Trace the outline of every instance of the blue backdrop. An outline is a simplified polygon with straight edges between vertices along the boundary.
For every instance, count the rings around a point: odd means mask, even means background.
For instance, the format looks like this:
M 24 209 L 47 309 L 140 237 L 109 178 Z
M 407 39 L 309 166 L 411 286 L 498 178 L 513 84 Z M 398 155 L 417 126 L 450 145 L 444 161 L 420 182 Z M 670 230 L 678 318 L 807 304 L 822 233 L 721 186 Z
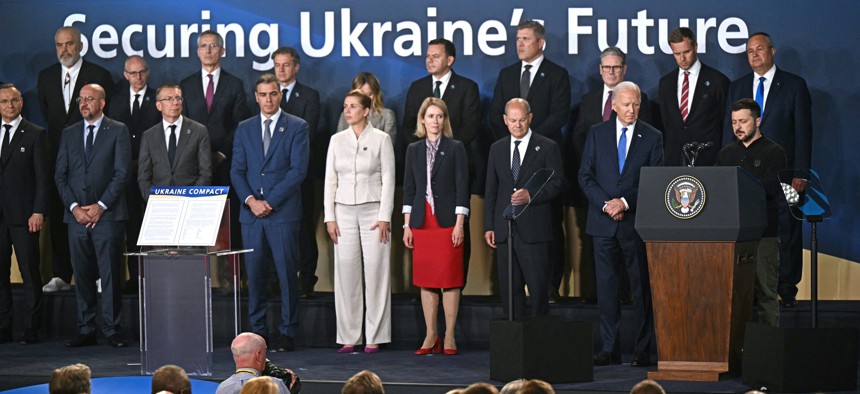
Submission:
M 860 242 L 853 242 L 859 231 L 860 172 L 856 152 L 860 146 L 860 132 L 849 132 L 850 114 L 860 106 L 856 70 L 860 64 L 860 31 L 855 24 L 860 11 L 860 1 L 756 1 L 726 0 L 718 2 L 678 1 L 647 2 L 631 0 L 533 1 L 529 3 L 496 1 L 402 1 L 366 0 L 359 3 L 342 0 L 312 1 L 241 0 L 219 1 L 184 0 L 90 1 L 0 0 L 2 49 L 0 80 L 17 84 L 25 92 L 25 117 L 41 122 L 35 91 L 38 71 L 57 61 L 52 38 L 56 29 L 64 25 L 78 26 L 85 38 L 85 58 L 109 69 L 117 80 L 122 79 L 123 59 L 130 54 L 143 54 L 151 67 L 150 86 L 178 80 L 200 68 L 196 55 L 196 33 L 213 27 L 226 36 L 227 53 L 222 66 L 243 79 L 250 94 L 255 77 L 271 68 L 267 55 L 278 46 L 295 46 L 303 56 L 299 80 L 319 90 L 325 102 L 321 127 L 334 131 L 343 96 L 356 72 L 373 71 L 382 81 L 386 104 L 401 119 L 406 91 L 412 80 L 424 76 L 424 43 L 440 35 L 453 40 L 458 48 L 456 71 L 478 82 L 485 106 L 489 103 L 498 70 L 516 61 L 514 26 L 522 19 L 542 19 L 547 27 L 547 57 L 569 69 L 574 106 L 585 92 L 600 85 L 597 69 L 600 49 L 616 44 L 629 52 L 627 80 L 635 81 L 654 98 L 659 78 L 676 66 L 664 39 L 669 31 L 686 24 L 698 33 L 700 59 L 734 79 L 749 71 L 743 47 L 750 32 L 768 31 L 775 39 L 777 66 L 806 78 L 812 95 L 814 121 L 813 167 L 820 172 L 833 206 L 834 217 L 819 227 L 821 252 L 860 262 Z

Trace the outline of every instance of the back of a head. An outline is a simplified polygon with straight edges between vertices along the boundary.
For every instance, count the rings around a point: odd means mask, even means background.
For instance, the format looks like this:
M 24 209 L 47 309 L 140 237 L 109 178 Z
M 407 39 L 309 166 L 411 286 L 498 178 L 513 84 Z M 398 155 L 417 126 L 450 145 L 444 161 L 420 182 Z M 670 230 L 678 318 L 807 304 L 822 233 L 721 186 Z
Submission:
M 342 390 L 342 394 L 384 394 L 384 390 L 381 379 L 374 373 L 368 370 L 364 370 L 354 375 L 348 380 L 345 383 Z
M 666 394 L 663 388 L 655 380 L 645 379 L 637 384 L 631 389 L 630 394 Z
M 515 394 L 522 386 L 528 380 L 524 379 L 518 379 L 509 382 L 503 386 L 499 393 L 502 394 Z
M 547 382 L 542 380 L 534 379 L 533 380 L 529 380 L 523 383 L 521 387 L 515 392 L 518 394 L 555 394 L 555 392 L 551 385 Z
M 252 379 L 246 382 L 242 387 L 240 394 L 278 394 L 279 390 L 277 384 L 270 377 L 264 376 L 260 376 Z
M 74 364 L 68 366 L 62 367 L 53 371 L 49 383 L 49 394 L 89 394 L 91 391 L 91 371 L 89 367 L 83 364 Z
M 462 394 L 498 394 L 499 392 L 497 388 L 487 383 L 480 382 L 474 383 L 462 391 Z
M 191 394 L 191 383 L 186 371 L 180 367 L 173 365 L 164 365 L 156 370 L 152 377 L 151 392 L 154 394 L 163 391 L 167 391 L 176 394 Z

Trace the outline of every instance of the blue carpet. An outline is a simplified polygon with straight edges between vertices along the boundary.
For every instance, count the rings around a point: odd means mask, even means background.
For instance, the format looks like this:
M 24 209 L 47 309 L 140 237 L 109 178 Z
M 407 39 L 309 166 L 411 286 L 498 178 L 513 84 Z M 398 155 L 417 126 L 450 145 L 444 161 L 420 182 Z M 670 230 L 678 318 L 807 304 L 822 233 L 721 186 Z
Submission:
M 91 382 L 91 394 L 98 394 L 103 393 L 108 394 L 118 393 L 135 394 L 149 394 L 151 391 L 151 382 L 152 378 L 149 376 L 130 376 L 124 377 L 93 378 Z M 191 382 L 192 388 L 192 392 L 196 394 L 206 394 L 215 393 L 219 383 L 192 379 Z M 4 391 L 4 393 L 17 394 L 45 394 L 48 390 L 48 383 Z

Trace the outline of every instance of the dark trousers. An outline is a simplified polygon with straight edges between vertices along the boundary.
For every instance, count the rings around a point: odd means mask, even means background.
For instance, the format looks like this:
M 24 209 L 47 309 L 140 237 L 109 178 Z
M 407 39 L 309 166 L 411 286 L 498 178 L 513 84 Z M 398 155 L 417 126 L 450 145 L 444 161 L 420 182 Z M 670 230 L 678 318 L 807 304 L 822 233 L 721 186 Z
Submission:
M 510 261 L 513 265 L 512 289 L 513 295 L 513 310 L 514 318 L 522 318 L 525 314 L 525 295 L 524 286 L 528 286 L 531 303 L 530 316 L 541 316 L 549 314 L 549 308 L 547 286 L 549 269 L 548 258 L 550 242 L 527 243 L 520 240 L 515 231 L 512 248 L 513 255 Z M 500 289 L 505 316 L 508 316 L 508 266 L 509 258 L 507 249 L 510 238 L 497 244 L 496 252 Z
M 309 177 L 303 181 L 301 188 L 302 198 L 302 214 L 299 249 L 300 248 L 298 273 L 300 282 L 304 286 L 312 289 L 316 283 L 318 279 L 316 275 L 317 265 L 319 255 L 316 237 L 316 227 L 318 222 L 316 212 L 314 180 Z
M 647 260 L 644 242 L 634 232 L 625 236 L 605 237 L 593 236 L 598 293 L 599 319 L 599 329 L 603 343 L 602 350 L 620 356 L 620 307 L 618 299 L 619 275 L 617 260 L 620 255 L 627 272 L 633 299 L 633 308 L 637 335 L 635 343 L 635 351 L 649 352 L 653 338 L 653 317 Z
M 73 272 L 69 247 L 69 238 L 66 224 L 62 220 L 68 207 L 64 207 L 63 203 L 60 199 L 55 186 L 51 191 L 49 223 L 48 228 L 51 239 L 52 277 L 58 277 L 62 279 L 67 283 L 71 282 Z
M 42 304 L 42 286 L 40 268 L 39 232 L 30 233 L 28 226 L 12 225 L 7 225 L 4 220 L 0 220 L 0 329 L 12 330 L 12 297 L 10 280 L 11 270 L 11 257 L 14 245 L 19 268 L 23 280 L 26 309 L 24 327 L 26 332 L 35 332 L 39 330 Z
M 300 222 L 275 223 L 266 219 L 257 219 L 254 223 L 241 225 L 245 248 L 254 249 L 244 257 L 248 281 L 248 311 L 251 331 L 264 336 L 268 335 L 267 314 L 267 271 L 266 262 L 269 258 L 274 262 L 281 290 L 281 320 L 279 331 L 281 335 L 296 336 L 299 319 L 298 312 L 299 294 L 297 272 L 299 231 Z
M 558 290 L 561 284 L 564 272 L 565 264 L 564 252 L 565 248 L 564 216 L 564 208 L 562 194 L 551 200 L 553 242 L 550 243 L 549 255 L 548 257 L 550 266 L 549 273 L 549 289 Z
M 101 313 L 103 321 L 102 331 L 106 337 L 121 334 L 120 313 L 123 272 L 121 268 L 122 254 L 124 247 L 124 235 L 125 221 L 114 222 L 101 220 L 91 229 L 77 223 L 68 224 L 69 243 L 76 282 L 75 290 L 78 310 L 77 315 L 80 335 L 95 335 L 96 328 L 95 322 L 97 303 L 97 288 L 95 282 L 101 278 L 102 295 Z
M 795 219 L 791 214 L 790 209 L 783 199 L 779 200 L 783 202 L 779 206 L 779 269 L 778 292 L 783 299 L 796 297 L 798 291 L 797 284 L 801 281 L 803 260 L 802 254 L 803 248 L 802 221 Z
M 126 189 L 125 197 L 127 202 L 128 212 L 129 218 L 126 222 L 126 252 L 138 252 L 140 248 L 137 244 L 144 213 L 143 199 L 137 183 L 137 172 L 134 171 Z M 137 283 L 139 275 L 138 259 L 132 256 L 127 259 L 127 264 L 130 282 Z

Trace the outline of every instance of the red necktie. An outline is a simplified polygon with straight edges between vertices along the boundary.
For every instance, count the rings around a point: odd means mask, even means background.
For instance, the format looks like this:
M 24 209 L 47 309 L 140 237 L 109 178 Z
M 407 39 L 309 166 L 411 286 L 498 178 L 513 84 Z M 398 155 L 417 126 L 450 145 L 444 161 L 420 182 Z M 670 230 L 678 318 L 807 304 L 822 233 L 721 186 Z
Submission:
M 602 117 L 603 121 L 607 121 L 610 118 L 612 110 L 612 91 L 610 90 L 607 94 L 607 98 L 604 107 Z
M 684 121 L 685 123 L 689 112 L 689 106 L 688 102 L 689 94 L 689 71 L 684 71 L 684 78 L 682 86 L 681 94 L 680 109 L 683 123 Z
M 206 102 L 207 112 L 211 112 L 211 108 L 213 103 L 214 97 L 214 82 L 212 74 L 208 74 L 209 81 L 207 86 L 205 100 Z

